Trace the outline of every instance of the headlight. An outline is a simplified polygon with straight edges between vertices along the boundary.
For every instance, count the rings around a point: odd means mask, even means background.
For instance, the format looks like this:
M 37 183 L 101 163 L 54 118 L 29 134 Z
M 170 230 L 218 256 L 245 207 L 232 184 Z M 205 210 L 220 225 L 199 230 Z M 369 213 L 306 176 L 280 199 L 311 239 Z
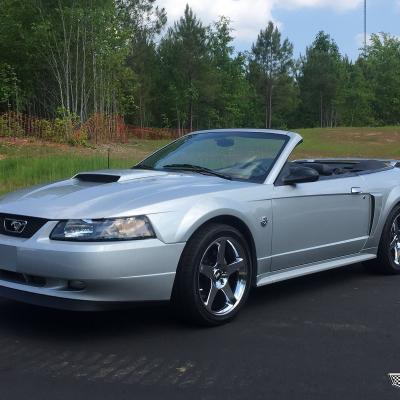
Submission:
M 54 240 L 91 242 L 89 241 L 116 241 L 133 240 L 149 238 L 154 238 L 155 234 L 150 222 L 146 216 L 137 216 L 139 217 L 118 218 L 112 219 L 90 220 L 71 220 L 59 222 L 50 235 L 50 239 Z

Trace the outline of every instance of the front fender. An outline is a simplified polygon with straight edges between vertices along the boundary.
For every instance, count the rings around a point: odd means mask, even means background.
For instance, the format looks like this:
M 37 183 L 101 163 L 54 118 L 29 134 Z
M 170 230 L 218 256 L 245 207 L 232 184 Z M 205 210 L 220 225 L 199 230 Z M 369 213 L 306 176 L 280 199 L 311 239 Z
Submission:
M 271 252 L 272 226 L 272 204 L 271 200 L 250 201 L 237 201 L 232 199 L 213 197 L 197 199 L 194 203 L 189 204 L 179 211 L 170 212 L 151 215 L 150 218 L 156 230 L 159 237 L 166 243 L 178 243 L 187 242 L 194 233 L 203 225 L 214 218 L 224 216 L 231 216 L 239 219 L 247 226 L 253 237 L 255 244 L 258 259 L 270 258 Z M 262 226 L 261 221 L 262 218 L 267 218 L 270 222 L 266 226 Z
M 213 198 L 204 202 L 200 202 L 191 206 L 184 216 L 179 225 L 176 234 L 176 239 L 179 241 L 187 241 L 200 226 L 210 220 L 220 216 L 230 216 L 238 218 L 246 224 L 254 237 L 256 233 L 253 221 L 249 217 L 249 211 L 243 210 L 246 206 L 238 202 L 230 201 L 228 205 L 226 199 Z

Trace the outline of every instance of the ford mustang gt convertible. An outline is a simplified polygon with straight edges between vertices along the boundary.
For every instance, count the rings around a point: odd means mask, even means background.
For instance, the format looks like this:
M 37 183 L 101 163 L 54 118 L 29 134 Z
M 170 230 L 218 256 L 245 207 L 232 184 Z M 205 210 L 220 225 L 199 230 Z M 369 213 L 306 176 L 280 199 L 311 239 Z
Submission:
M 344 159 L 293 160 L 293 151 L 303 141 L 299 134 L 281 131 L 236 129 L 195 132 L 172 142 L 130 169 L 79 173 L 70 179 L 9 194 L 0 199 L 0 296 L 39 305 L 76 310 L 93 310 L 130 303 L 170 300 L 181 317 L 205 325 L 223 324 L 235 317 L 245 303 L 251 288 L 360 262 L 379 272 L 390 274 L 400 274 L 400 162 L 392 160 Z

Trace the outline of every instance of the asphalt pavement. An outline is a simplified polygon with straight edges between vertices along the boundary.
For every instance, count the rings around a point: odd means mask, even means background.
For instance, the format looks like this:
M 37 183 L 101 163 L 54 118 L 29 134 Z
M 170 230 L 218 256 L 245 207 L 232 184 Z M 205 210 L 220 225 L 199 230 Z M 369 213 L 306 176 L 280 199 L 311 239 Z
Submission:
M 275 399 L 360 399 L 367 400 L 400 399 L 400 389 L 391 386 L 388 373 L 400 372 L 400 276 L 380 276 L 368 274 L 360 265 L 355 265 L 254 290 L 246 307 L 235 321 L 225 326 L 209 329 L 186 326 L 173 318 L 167 305 L 101 313 L 84 314 L 60 311 L 0 300 L 0 399 L 58 400 L 99 399 L 183 399 L 188 400 Z

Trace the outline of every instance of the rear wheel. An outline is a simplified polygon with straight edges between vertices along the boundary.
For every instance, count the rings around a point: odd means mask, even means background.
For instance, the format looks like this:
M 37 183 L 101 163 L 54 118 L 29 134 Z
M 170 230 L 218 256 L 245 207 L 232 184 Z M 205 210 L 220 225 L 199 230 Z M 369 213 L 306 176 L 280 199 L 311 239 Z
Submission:
M 366 265 L 375 272 L 387 274 L 400 274 L 400 204 L 391 212 L 388 218 L 383 231 L 379 247 L 377 259 L 367 263 Z
M 209 224 L 199 230 L 189 241 L 181 258 L 176 277 L 173 298 L 174 306 L 182 317 L 193 322 L 209 326 L 223 324 L 234 318 L 247 300 L 251 281 L 251 260 L 248 246 L 242 234 L 231 226 L 219 224 Z

